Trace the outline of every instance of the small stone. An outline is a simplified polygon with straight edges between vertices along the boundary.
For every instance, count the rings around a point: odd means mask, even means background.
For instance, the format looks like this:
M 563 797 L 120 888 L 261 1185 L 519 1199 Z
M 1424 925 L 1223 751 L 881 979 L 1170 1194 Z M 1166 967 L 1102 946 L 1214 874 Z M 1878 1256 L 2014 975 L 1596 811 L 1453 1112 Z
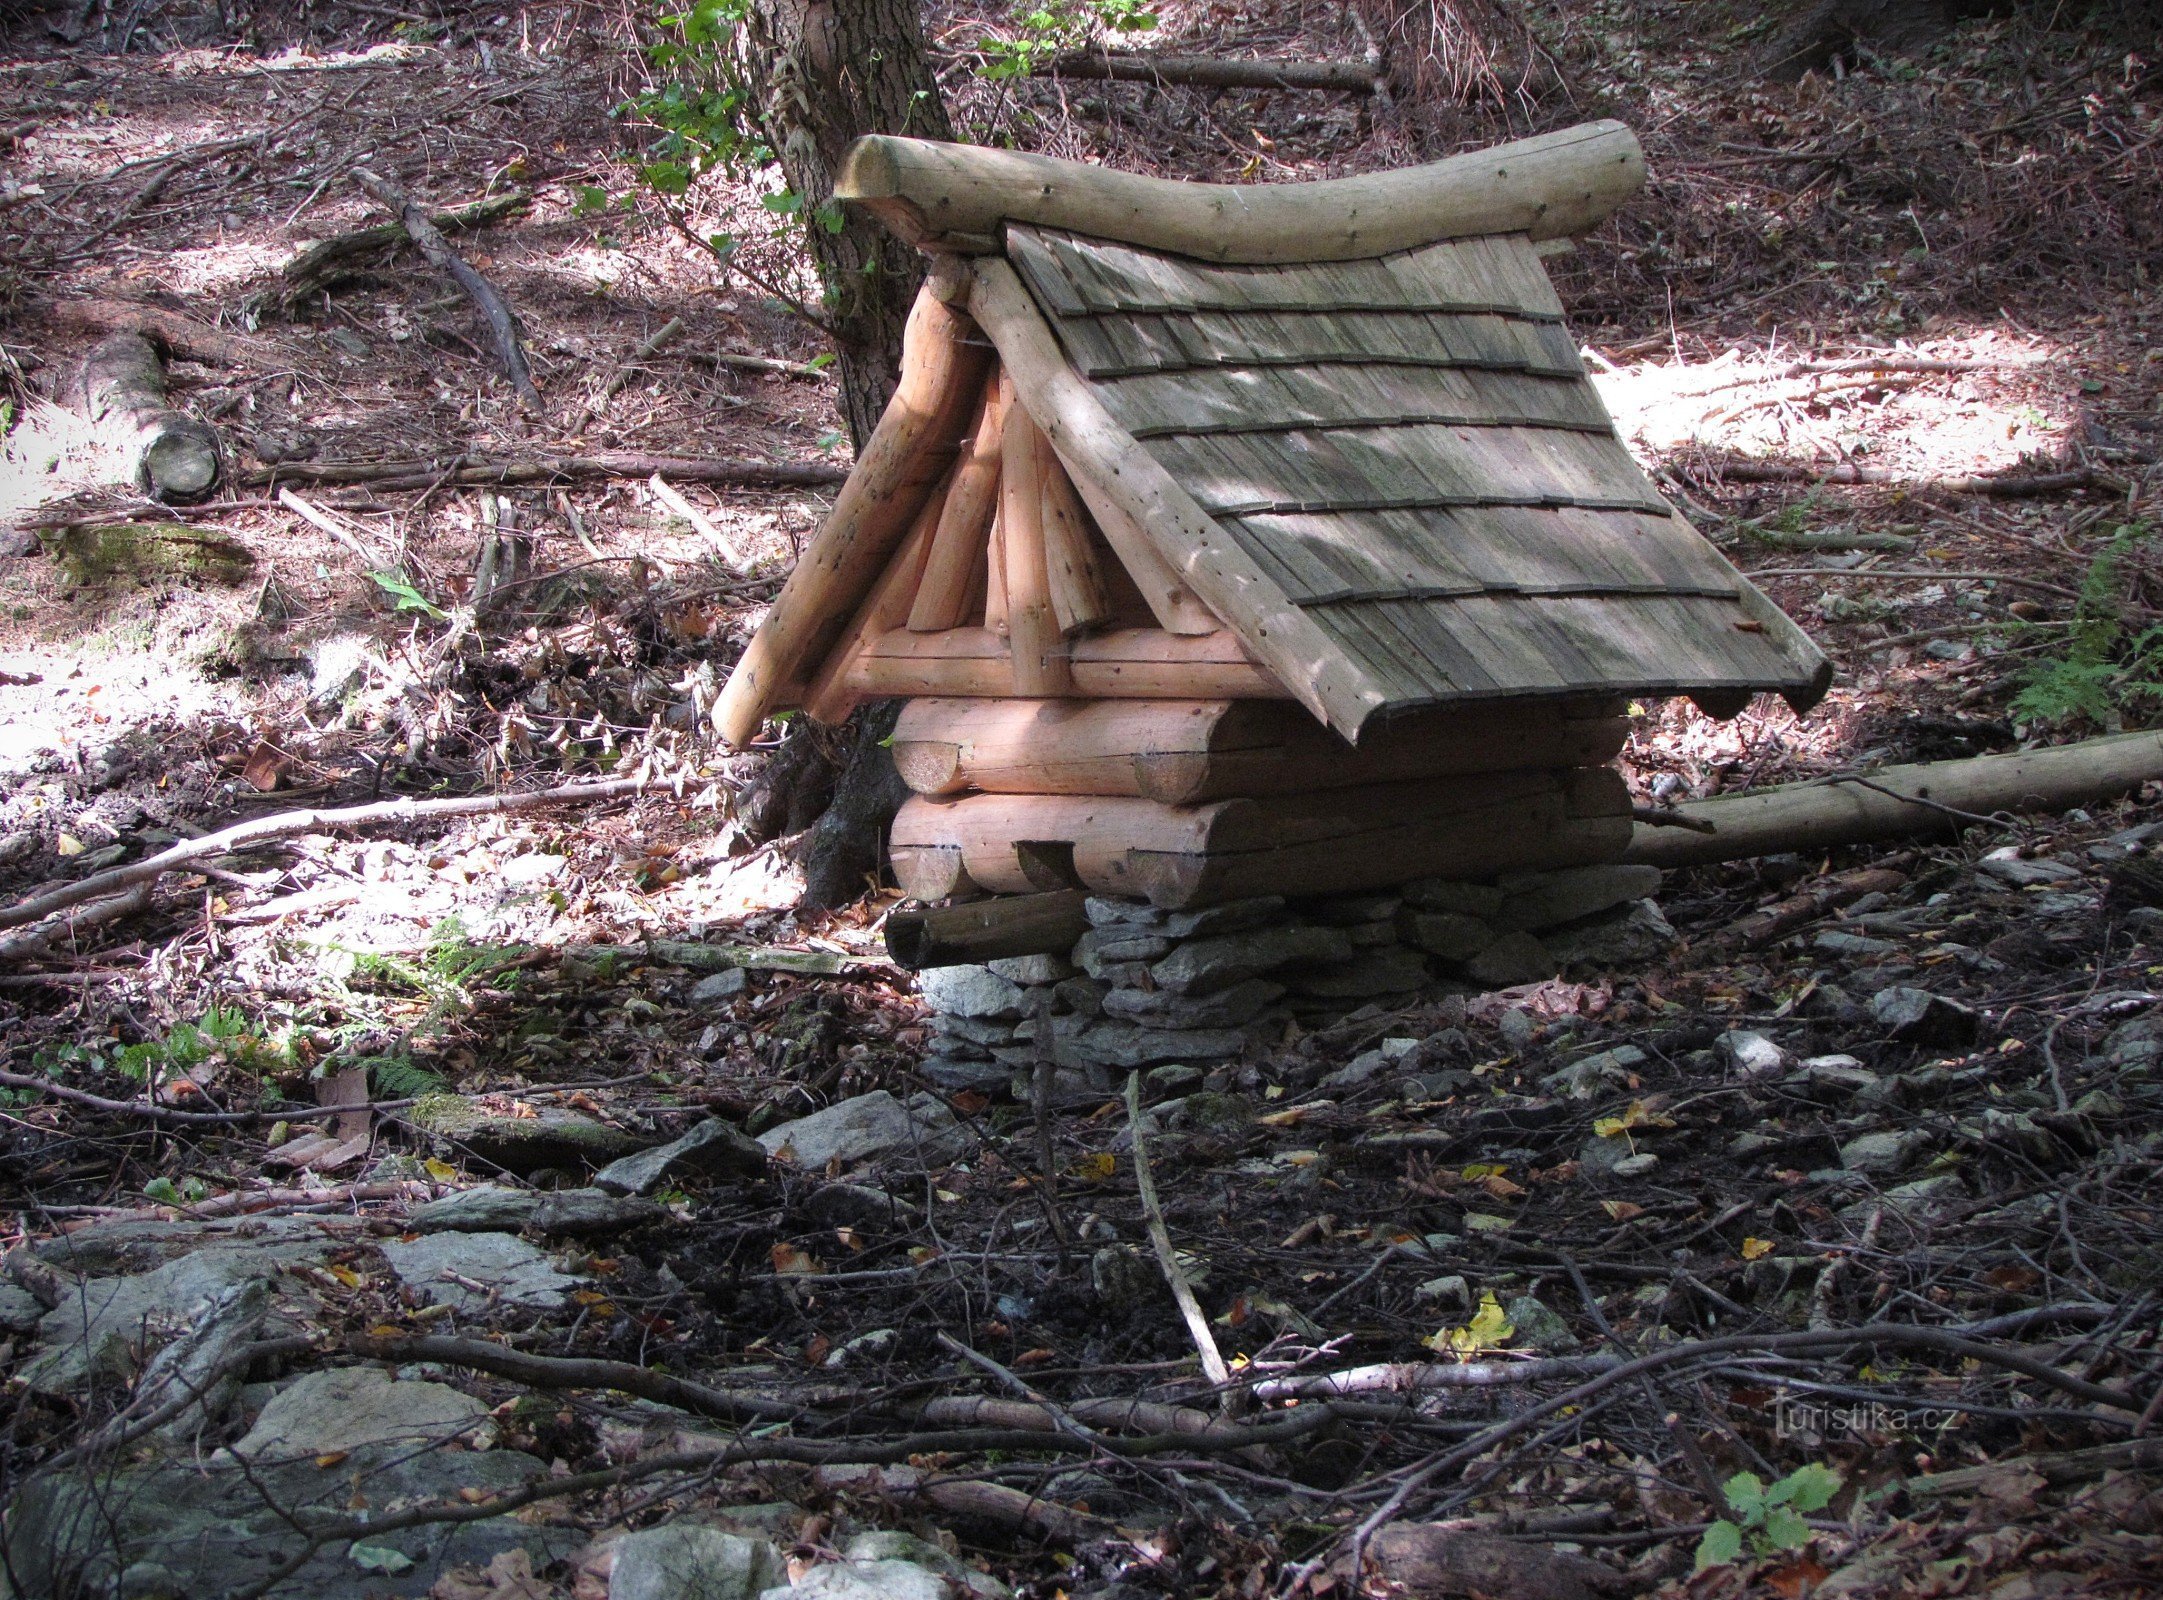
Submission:
M 1498 932 L 1490 923 L 1465 913 L 1446 911 L 1424 911 L 1408 908 L 1400 913 L 1397 924 L 1400 937 L 1435 956 L 1450 961 L 1468 961 L 1494 942 Z
M 916 1072 L 924 1081 L 949 1094 L 969 1092 L 995 1094 L 1003 1090 L 1010 1076 L 1009 1068 L 995 1059 L 966 1060 L 947 1055 L 927 1057 L 918 1067 Z
M 1163 924 L 1166 916 L 1147 902 L 1095 897 L 1088 897 L 1084 903 L 1084 913 L 1093 928 L 1136 927 L 1155 929 Z
M 1143 1076 L 1143 1086 L 1146 1092 L 1153 1097 L 1178 1095 L 1190 1092 L 1203 1084 L 1207 1075 L 1201 1068 L 1183 1064 L 1170 1064 L 1149 1069 Z
M 1013 1043 L 1017 1024 L 1011 1021 L 993 1021 L 938 1012 L 932 1015 L 933 1036 L 942 1040 L 958 1040 L 983 1048 Z
M 1826 930 L 1816 934 L 1812 941 L 1813 948 L 1825 953 L 1852 959 L 1891 955 L 1899 952 L 1900 946 L 1892 941 L 1835 930 Z
M 1168 1062 L 1222 1061 L 1239 1055 L 1247 1042 L 1245 1033 L 1231 1029 L 1157 1029 L 1108 1018 L 1092 1022 L 1072 1037 L 1065 1053 L 1076 1063 L 1127 1070 Z
M 447 1304 L 463 1312 L 476 1312 L 493 1307 L 556 1311 L 581 1280 L 556 1271 L 540 1248 L 507 1233 L 452 1234 L 439 1233 L 412 1240 L 385 1240 L 378 1246 L 401 1282 L 419 1292 L 430 1304 Z
M 1012 1591 L 998 1579 L 969 1566 L 938 1546 L 905 1532 L 890 1530 L 871 1530 L 854 1535 L 841 1550 L 847 1560 L 862 1562 L 889 1560 L 906 1561 L 941 1575 L 966 1588 L 978 1600 L 1009 1600 Z
M 766 1590 L 757 1600 L 953 1600 L 954 1586 L 944 1577 L 912 1562 L 886 1560 L 865 1562 L 847 1561 L 814 1567 L 805 1572 L 793 1586 L 779 1586 Z
M 1784 1141 L 1780 1135 L 1754 1130 L 1749 1130 L 1737 1135 L 1728 1145 L 1729 1154 L 1739 1159 L 1747 1159 L 1780 1147 Z
M 1413 992 L 1425 984 L 1431 977 L 1426 961 L 1418 952 L 1394 944 L 1366 949 L 1346 963 L 1302 968 L 1285 974 L 1295 992 L 1308 996 L 1333 999 L 1362 999 Z
M 787 1581 L 787 1563 L 781 1551 L 769 1541 L 744 1538 L 699 1524 L 680 1522 L 632 1532 L 614 1542 L 607 1600 L 749 1600 Z
M 1402 895 L 1406 904 L 1420 909 L 1453 912 L 1483 919 L 1491 919 L 1499 912 L 1506 898 L 1502 890 L 1492 886 L 1429 877 L 1403 886 Z
M 1427 1279 L 1413 1288 L 1415 1299 L 1434 1303 L 1442 1308 L 1465 1312 L 1471 1309 L 1472 1297 L 1468 1281 L 1461 1275 L 1445 1275 Z
M 1860 1094 L 1878 1082 L 1879 1075 L 1862 1066 L 1861 1062 L 1851 1055 L 1833 1054 L 1807 1058 L 1798 1064 L 1796 1072 L 1812 1090 L 1825 1094 L 1840 1095 Z
M 1507 988 L 1554 978 L 1560 965 L 1542 941 L 1529 932 L 1506 932 L 1463 966 L 1464 974 L 1472 981 L 1498 988 Z
M 1369 1050 L 1356 1055 L 1350 1062 L 1322 1079 L 1322 1087 L 1332 1089 L 1348 1089 L 1366 1084 L 1390 1068 L 1392 1061 L 1379 1050 Z
M 1379 893 L 1355 893 L 1330 897 L 1303 904 L 1303 911 L 1312 920 L 1329 926 L 1350 927 L 1392 919 L 1402 905 L 1402 896 Z
M 1887 1176 L 1904 1170 L 1929 1146 L 1929 1135 L 1919 1130 L 1867 1133 L 1848 1140 L 1839 1151 L 1845 1170 L 1870 1176 Z
M 529 1117 L 489 1112 L 459 1094 L 424 1095 L 405 1115 L 414 1126 L 470 1154 L 478 1163 L 521 1177 L 548 1168 L 577 1168 L 603 1165 L 635 1152 L 643 1140 L 590 1116 L 545 1106 Z
M 701 1004 L 717 1002 L 744 992 L 748 985 L 749 972 L 739 967 L 733 967 L 703 977 L 693 986 L 689 994 L 690 1001 Z
M 1726 1072 L 1732 1077 L 1748 1081 L 1777 1075 L 1785 1071 L 1789 1058 L 1788 1052 L 1764 1033 L 1737 1030 L 1721 1033 L 1714 1043 Z
M 928 1006 L 941 1013 L 964 1018 L 1018 1019 L 1027 1013 L 1027 997 L 1020 987 L 983 966 L 963 965 L 929 969 L 917 975 L 918 993 Z
M 1916 987 L 1896 986 L 1878 991 L 1869 1001 L 1871 1016 L 1890 1038 L 1901 1042 L 1939 1048 L 1962 1048 L 1975 1042 L 1982 1022 L 1976 1011 L 1962 1003 Z
M 1286 992 L 1282 985 L 1254 977 L 1215 993 L 1196 997 L 1165 990 L 1115 989 L 1103 995 L 1103 1010 L 1107 1015 L 1156 1027 L 1177 1028 L 1232 1028 L 1247 1023 Z
M 1255 1122 L 1257 1113 L 1253 1102 L 1238 1094 L 1201 1091 L 1187 1097 L 1173 1123 L 1182 1131 L 1224 1138 L 1237 1137 L 1244 1134 Z
M 919 1095 L 904 1103 L 885 1090 L 877 1090 L 770 1129 L 759 1136 L 758 1143 L 772 1156 L 809 1171 L 823 1171 L 837 1163 L 844 1168 L 885 1159 L 912 1157 L 929 1166 L 950 1161 L 967 1148 L 970 1137 L 935 1096 Z
M 2072 1103 L 2071 1109 L 2075 1114 L 2101 1120 L 2112 1120 L 2125 1114 L 2124 1103 L 2106 1090 L 2096 1089 L 2088 1092 Z M 4 1318 L 0 1318 L 0 1325 L 4 1325 Z
M 1655 902 L 1647 898 L 1615 912 L 1542 935 L 1560 966 L 1624 967 L 1644 965 L 1663 960 L 1681 939 Z
M 612 1163 L 595 1175 L 595 1187 L 617 1194 L 638 1196 L 670 1183 L 696 1178 L 758 1178 L 766 1171 L 766 1152 L 759 1144 L 728 1121 L 712 1117 L 672 1142 Z
M 1167 954 L 1173 947 L 1173 940 L 1156 933 L 1119 934 L 1115 936 L 1108 932 L 1099 936 L 1095 949 L 1098 965 L 1134 962 L 1151 963 Z
M 1192 911 L 1168 914 L 1163 920 L 1160 930 L 1168 937 L 1176 939 L 1243 931 L 1277 919 L 1284 910 L 1286 902 L 1280 896 L 1262 896 L 1236 901 Z
M 1888 1189 L 1878 1198 L 1888 1209 L 1912 1221 L 1927 1221 L 1968 1199 L 1966 1189 L 1957 1174 L 1943 1174 L 1917 1180 Z M 1870 1209 L 1874 1202 L 1865 1200 L 1845 1210 L 1859 1215 Z
M 1580 1100 L 1594 1098 L 1606 1089 L 1629 1089 L 1634 1071 L 1650 1058 L 1637 1046 L 1624 1044 L 1586 1057 L 1543 1078 L 1540 1085 L 1546 1092 Z
M 381 1444 L 435 1445 L 492 1434 L 487 1405 L 445 1384 L 429 1381 L 399 1381 L 378 1367 L 348 1367 L 310 1373 L 280 1390 L 267 1402 L 248 1433 L 231 1447 L 235 1455 L 252 1460 L 309 1457 Z
M 1340 930 L 1290 923 L 1256 930 L 1190 939 L 1151 968 L 1151 975 L 1158 987 L 1182 993 L 1203 994 L 1224 989 L 1293 962 L 1308 963 L 1344 962 L 1352 956 L 1352 946 Z
M 1107 991 L 1106 985 L 1088 977 L 1066 979 L 1054 987 L 1054 1004 L 1069 1012 L 1083 1016 L 1102 1015 Z
M 1618 1178 L 1630 1179 L 1646 1176 L 1658 1167 L 1661 1158 L 1655 1153 L 1641 1151 L 1617 1162 L 1611 1172 Z
M 1496 1027 L 1504 1043 L 1512 1052 L 1521 1053 L 1532 1045 L 1538 1037 L 1540 1028 L 1538 1020 L 1525 1007 L 1513 1006 L 1503 1010 L 1496 1020 Z
M 1560 1316 L 1533 1295 L 1522 1295 L 1508 1302 L 1503 1309 L 1514 1330 L 1513 1342 L 1545 1354 L 1564 1354 L 1580 1348 L 1579 1339 Z
M 2063 882 L 2083 876 L 2076 866 L 2047 857 L 2022 858 L 2016 848 L 2009 846 L 1993 852 L 1977 864 L 1978 872 L 2015 887 Z
M 1611 863 L 1507 876 L 1497 885 L 1507 897 L 1493 920 L 1501 931 L 1541 931 L 1581 920 L 1625 903 L 1642 900 L 1656 893 L 1661 883 L 1661 869 L 1650 865 Z
M 1001 958 L 988 962 L 988 968 L 993 974 L 1017 985 L 1032 986 L 1057 983 L 1074 975 L 1076 970 L 1073 963 L 1060 954 L 1034 954 L 1026 956 Z
M 1623 1163 L 1629 1160 L 1636 1152 L 1631 1140 L 1624 1136 L 1604 1137 L 1594 1136 L 1581 1147 L 1578 1158 L 1582 1171 L 1589 1176 L 1614 1175 Z

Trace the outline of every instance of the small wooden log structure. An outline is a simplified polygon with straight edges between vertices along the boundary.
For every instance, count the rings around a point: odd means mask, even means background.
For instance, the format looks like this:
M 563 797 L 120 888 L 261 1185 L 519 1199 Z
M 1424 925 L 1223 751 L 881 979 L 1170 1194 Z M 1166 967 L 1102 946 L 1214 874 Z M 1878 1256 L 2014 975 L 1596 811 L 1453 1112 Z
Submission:
M 894 752 L 912 790 L 891 840 L 897 876 L 917 899 L 1085 889 L 1183 907 L 1258 893 L 1313 894 L 1618 858 L 1630 843 L 1630 800 L 1612 769 L 1628 697 L 1686 694 L 1723 716 L 1768 690 L 1805 709 L 1825 693 L 1831 669 L 1807 638 L 1665 503 L 1628 454 L 1589 382 L 1535 244 L 1594 226 L 1642 181 L 1642 159 L 1627 129 L 1603 122 L 1403 172 L 1304 185 L 1181 185 L 1009 152 L 878 137 L 851 149 L 839 188 L 935 255 L 908 332 L 900 387 L 822 529 L 759 628 L 716 709 L 721 734 L 741 746 L 779 709 L 838 720 L 864 698 L 905 696 Z

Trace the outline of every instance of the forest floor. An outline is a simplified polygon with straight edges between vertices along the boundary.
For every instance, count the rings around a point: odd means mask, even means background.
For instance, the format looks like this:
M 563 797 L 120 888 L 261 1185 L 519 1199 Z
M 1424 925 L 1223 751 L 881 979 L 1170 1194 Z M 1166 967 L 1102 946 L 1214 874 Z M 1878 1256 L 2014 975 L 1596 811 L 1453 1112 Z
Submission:
M 703 712 L 824 505 L 817 489 L 713 489 L 666 463 L 689 519 L 622 456 L 845 467 L 848 454 L 787 231 L 751 183 L 702 182 L 671 220 L 623 164 L 640 135 L 614 112 L 649 81 L 632 17 L 595 4 L 461 10 L 345 1 L 246 15 L 173 3 L 0 15 L 0 367 L 13 399 L 0 512 L 0 887 L 11 903 L 198 833 L 280 810 L 642 776 L 656 787 L 606 804 L 307 833 L 214 861 L 71 939 L 0 945 L 0 1184 L 7 1567 L 33 1595 L 63 1553 L 131 1592 L 603 1596 L 633 1532 L 699 1524 L 773 1539 L 806 1584 L 843 1552 L 940 1566 L 936 1550 L 863 1537 L 911 1529 L 964 1559 L 927 1583 L 1052 1595 L 1241 1595 L 1395 1585 L 1431 1594 L 2148 1595 L 2163 1587 L 2157 1240 L 2163 929 L 2139 865 L 2163 819 L 2154 796 L 1928 845 L 1678 872 L 1661 897 L 1684 941 L 1660 964 L 1355 1019 L 1211 1075 L 1152 1074 L 1147 1142 L 1166 1220 L 1236 1381 L 1212 1394 L 1150 1251 L 1132 1123 L 1116 1100 L 1060 1108 L 1047 1193 L 1032 1108 L 1004 1094 L 919 1101 L 924 1011 L 879 939 L 890 890 L 835 916 L 799 916 L 786 842 L 746 839 L 730 802 L 764 757 L 716 752 Z M 988 78 L 973 14 L 932 19 L 957 123 L 976 136 L 1173 175 L 1286 179 L 1367 170 L 1602 114 L 1639 129 L 1654 172 L 1646 193 L 1553 270 L 1612 410 L 1658 480 L 1836 659 L 1835 690 L 1811 716 L 1645 706 L 1624 761 L 1640 797 L 1659 800 L 2138 725 L 2163 702 L 2163 575 L 2149 546 L 2162 369 L 2163 90 L 2150 60 L 2103 32 L 1971 24 L 1928 58 L 1762 84 L 1757 9 L 1613 0 L 1540 13 L 1567 89 L 1439 103 Z M 114 491 L 58 399 L 97 332 L 147 312 L 165 329 L 177 399 L 221 428 L 234 471 L 222 498 L 181 513 Z M 522 209 L 456 240 L 523 318 L 546 415 L 522 415 L 464 301 L 406 256 L 288 302 L 282 270 L 311 243 L 375 222 L 356 165 L 442 208 L 515 192 Z M 1147 45 L 1226 54 L 1358 58 L 1347 10 L 1167 5 Z M 611 1198 L 586 1187 L 593 1166 L 721 1123 L 736 1131 Z M 808 1149 L 811 1117 L 869 1104 L 898 1119 L 810 1164 L 754 1157 L 743 1138 Z M 474 484 L 486 465 L 612 453 L 615 465 L 558 484 Z M 1745 1524 L 1747 1560 L 1691 1576 L 1693 1550 L 1720 1516 Z M 1735 1472 L 1795 1487 L 1803 1523 L 1729 1500 Z M 210 1582 L 185 1569 L 208 1530 L 237 1530 L 248 1556 Z M 384 1395 L 321 1386 L 354 1362 L 392 1363 Z M 485 548 L 521 562 L 512 586 L 472 603 Z M 720 230 L 742 241 L 729 271 L 695 241 Z

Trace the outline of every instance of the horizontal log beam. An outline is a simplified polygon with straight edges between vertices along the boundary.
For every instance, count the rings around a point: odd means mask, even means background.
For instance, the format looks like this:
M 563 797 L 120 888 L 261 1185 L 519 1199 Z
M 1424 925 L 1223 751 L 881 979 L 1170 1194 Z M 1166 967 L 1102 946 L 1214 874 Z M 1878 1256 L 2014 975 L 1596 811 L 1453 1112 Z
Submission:
M 862 205 L 919 248 L 985 254 L 997 252 L 1000 226 L 1008 221 L 1053 227 L 1215 262 L 1257 264 L 1366 259 L 1453 238 L 1505 233 L 1527 234 L 1536 241 L 1577 236 L 1598 224 L 1641 186 L 1646 168 L 1636 137 L 1619 122 L 1605 120 L 1397 171 L 1295 184 L 1232 185 L 1177 182 L 1009 150 L 885 136 L 861 138 L 845 154 L 835 195 Z
M 1266 670 L 1251 660 L 1229 632 L 1186 637 L 1141 629 L 1112 631 L 1066 643 L 1073 695 L 1088 699 L 1282 699 L 1287 692 Z M 960 628 L 934 634 L 913 634 L 902 628 L 875 638 L 856 659 L 847 678 L 851 688 L 866 696 L 949 696 L 1014 698 L 1019 694 L 1006 642 L 988 629 Z
M 910 970 L 952 965 L 983 963 L 997 958 L 1068 952 L 1090 926 L 1084 911 L 1085 895 L 1077 890 L 1020 896 L 1004 896 L 944 907 L 895 910 L 884 922 L 888 950 L 898 964 Z
M 1226 89 L 1301 90 L 1371 95 L 1379 90 L 1376 68 L 1361 60 L 1310 60 L 1282 61 L 1148 53 L 1113 53 L 1082 51 L 1062 55 L 1031 68 L 1032 77 L 1129 82 Z

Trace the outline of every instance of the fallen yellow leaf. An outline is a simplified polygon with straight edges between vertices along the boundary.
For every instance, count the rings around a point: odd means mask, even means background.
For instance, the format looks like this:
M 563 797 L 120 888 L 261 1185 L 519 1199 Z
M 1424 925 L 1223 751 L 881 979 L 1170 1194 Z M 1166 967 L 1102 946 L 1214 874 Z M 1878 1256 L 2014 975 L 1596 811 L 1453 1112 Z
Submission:
M 1773 1241 L 1756 1237 L 1746 1237 L 1741 1247 L 1741 1255 L 1745 1261 L 1755 1261 L 1771 1253 L 1775 1246 Z

